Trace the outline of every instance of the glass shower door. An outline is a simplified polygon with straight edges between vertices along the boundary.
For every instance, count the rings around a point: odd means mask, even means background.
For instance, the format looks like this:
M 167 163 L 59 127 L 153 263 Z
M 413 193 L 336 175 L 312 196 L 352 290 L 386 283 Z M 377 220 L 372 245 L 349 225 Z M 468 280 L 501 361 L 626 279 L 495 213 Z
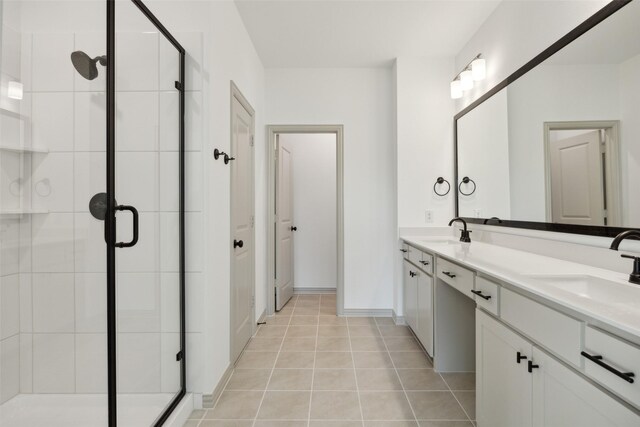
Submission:
M 164 34 L 163 29 L 144 6 L 135 1 L 115 1 L 115 162 L 116 236 L 115 259 L 117 354 L 117 414 L 118 426 L 154 425 L 181 396 L 183 389 L 183 265 L 181 175 L 182 171 L 181 128 L 181 53 Z

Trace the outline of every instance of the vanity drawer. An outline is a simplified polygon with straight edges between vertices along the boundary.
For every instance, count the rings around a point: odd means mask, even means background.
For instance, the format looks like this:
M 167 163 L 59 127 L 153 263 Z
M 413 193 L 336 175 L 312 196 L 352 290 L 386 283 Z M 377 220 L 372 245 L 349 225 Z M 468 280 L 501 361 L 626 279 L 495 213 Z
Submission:
M 474 295 L 477 305 L 497 316 L 498 315 L 499 297 L 499 285 L 484 278 L 477 276 L 475 282 L 475 291 Z
M 474 274 L 472 271 L 450 262 L 441 258 L 437 258 L 437 277 L 456 289 L 471 299 L 474 295 L 470 291 L 474 289 Z
M 422 252 L 422 256 L 420 261 L 419 261 L 417 265 L 421 268 L 420 269 L 429 274 L 433 274 L 433 256 L 429 254 Z
M 408 246 L 408 260 L 417 266 L 421 265 L 419 261 L 423 260 L 422 259 L 422 251 L 414 247 L 410 246 Z
M 580 351 L 582 347 L 581 333 L 582 327 L 582 322 L 560 313 L 539 303 L 518 294 L 503 287 L 500 291 L 500 317 L 514 327 L 518 329 L 567 361 L 577 366 L 581 365 Z
M 640 348 L 592 327 L 587 327 L 585 333 L 585 349 L 583 354 L 585 374 L 602 384 L 617 394 L 633 403 L 636 407 L 640 407 Z M 624 378 L 607 369 L 607 366 L 623 374 L 631 373 L 636 374 L 632 377 L 628 376 Z M 596 363 L 587 356 L 599 356 Z M 634 381 L 631 384 L 627 379 Z
M 410 247 L 408 244 L 404 243 L 401 246 L 400 252 L 403 254 L 404 259 L 409 259 L 409 253 Z

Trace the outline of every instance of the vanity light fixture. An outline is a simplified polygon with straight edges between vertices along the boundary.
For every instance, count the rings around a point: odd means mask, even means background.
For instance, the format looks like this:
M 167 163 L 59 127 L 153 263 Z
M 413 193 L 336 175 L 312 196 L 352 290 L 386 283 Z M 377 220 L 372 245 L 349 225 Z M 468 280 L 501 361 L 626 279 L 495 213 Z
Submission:
M 12 99 L 21 100 L 23 99 L 23 87 L 22 83 L 13 81 L 8 82 L 8 89 L 7 96 Z
M 480 81 L 486 78 L 486 60 L 478 54 L 465 67 L 453 80 L 450 85 L 451 89 L 451 99 L 458 99 L 462 97 L 464 91 L 472 89 L 475 81 Z

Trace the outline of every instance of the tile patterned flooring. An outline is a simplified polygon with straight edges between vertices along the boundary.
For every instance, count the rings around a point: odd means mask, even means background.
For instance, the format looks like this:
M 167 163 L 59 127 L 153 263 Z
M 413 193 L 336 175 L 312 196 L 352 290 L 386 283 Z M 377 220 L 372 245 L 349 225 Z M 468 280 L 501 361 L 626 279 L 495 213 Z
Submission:
M 439 374 L 433 371 L 431 363 L 406 326 L 395 326 L 391 318 L 337 317 L 335 313 L 335 295 L 295 295 L 283 310 L 267 320 L 267 324 L 260 327 L 236 365 L 234 372 L 213 409 L 194 411 L 184 427 L 447 427 L 473 427 L 475 418 L 475 373 Z

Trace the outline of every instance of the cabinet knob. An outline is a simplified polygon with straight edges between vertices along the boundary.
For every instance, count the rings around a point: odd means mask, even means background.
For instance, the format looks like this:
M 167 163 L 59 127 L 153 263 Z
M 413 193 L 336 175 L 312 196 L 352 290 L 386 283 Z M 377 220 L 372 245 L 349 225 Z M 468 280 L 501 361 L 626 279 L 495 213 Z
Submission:
M 241 240 L 234 240 L 233 245 L 234 249 L 238 247 L 241 248 L 243 248 L 244 242 Z
M 527 358 L 527 356 L 522 355 L 521 352 L 517 352 L 517 363 L 520 364 L 521 360 L 526 360 Z

